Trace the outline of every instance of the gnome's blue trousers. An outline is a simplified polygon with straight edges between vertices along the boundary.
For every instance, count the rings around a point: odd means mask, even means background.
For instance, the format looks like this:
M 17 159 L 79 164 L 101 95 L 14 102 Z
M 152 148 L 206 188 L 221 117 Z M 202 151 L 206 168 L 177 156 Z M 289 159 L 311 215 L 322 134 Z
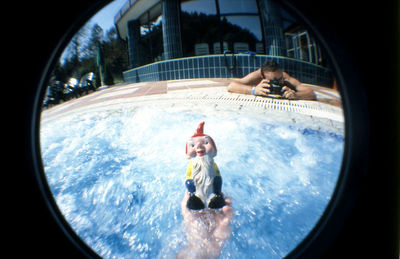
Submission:
M 217 195 L 221 195 L 222 183 L 222 177 L 220 176 L 215 176 L 214 178 L 213 185 L 213 189 L 215 194 Z M 189 193 L 194 194 L 196 191 L 196 187 L 194 183 L 193 179 L 187 179 L 185 183 L 186 187 L 189 192 Z

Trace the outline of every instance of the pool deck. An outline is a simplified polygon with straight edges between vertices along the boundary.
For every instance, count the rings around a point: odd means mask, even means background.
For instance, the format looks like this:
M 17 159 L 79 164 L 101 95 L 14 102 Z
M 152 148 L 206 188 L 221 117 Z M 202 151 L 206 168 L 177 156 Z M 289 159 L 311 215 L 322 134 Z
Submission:
M 335 124 L 335 128 L 339 128 L 343 131 L 344 118 L 341 103 L 340 94 L 335 90 L 323 87 L 313 85 L 309 85 L 314 91 L 318 101 L 276 99 L 231 93 L 227 92 L 226 87 L 232 79 L 216 78 L 189 79 L 153 82 L 148 82 L 121 84 L 105 88 L 100 88 L 94 92 L 76 99 L 72 99 L 68 101 L 49 108 L 43 111 L 41 117 L 41 122 L 49 121 L 72 113 L 106 109 L 127 104 L 137 106 L 148 104 L 167 105 L 169 106 L 178 104 L 187 106 L 200 107 L 218 106 L 233 110 L 241 110 L 264 113 L 270 111 L 278 111 L 299 113 L 310 117 L 317 117 L 329 120 L 330 125 Z M 298 120 L 294 116 L 292 120 Z

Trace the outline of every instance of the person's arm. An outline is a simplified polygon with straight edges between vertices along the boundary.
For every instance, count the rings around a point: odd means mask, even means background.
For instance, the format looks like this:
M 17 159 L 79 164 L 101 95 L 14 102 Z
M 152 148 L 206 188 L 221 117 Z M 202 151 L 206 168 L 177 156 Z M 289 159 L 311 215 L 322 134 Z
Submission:
M 306 100 L 316 100 L 316 98 L 314 93 L 312 89 L 304 85 L 298 80 L 296 78 L 289 76 L 285 71 L 284 73 L 283 72 L 284 76 L 285 85 L 282 89 L 283 93 L 282 96 L 285 98 L 289 99 Z
M 254 95 L 258 95 L 262 96 L 269 92 L 269 90 L 264 88 L 265 87 L 269 85 L 263 80 L 262 79 L 261 74 L 261 70 L 259 69 L 255 71 L 250 73 L 244 77 L 240 79 L 236 80 L 234 80 L 228 85 L 227 90 L 228 92 L 251 95 L 252 94 L 252 88 L 255 87 L 254 91 Z
M 302 100 L 316 100 L 316 97 L 312 89 L 304 85 L 301 84 L 296 87 L 297 92 L 295 94 L 295 99 Z

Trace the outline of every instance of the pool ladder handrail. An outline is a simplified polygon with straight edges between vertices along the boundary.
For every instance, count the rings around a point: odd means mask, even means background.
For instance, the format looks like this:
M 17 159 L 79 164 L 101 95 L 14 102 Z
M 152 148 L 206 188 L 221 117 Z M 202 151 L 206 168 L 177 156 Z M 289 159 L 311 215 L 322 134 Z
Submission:
M 223 55 L 224 53 L 224 57 L 225 65 L 228 71 L 230 71 L 232 73 L 232 77 L 235 73 L 233 72 L 236 71 L 237 61 L 236 63 L 236 58 L 234 52 L 233 52 L 229 50 L 224 50 Z M 231 66 L 229 66 L 228 61 L 227 54 L 231 54 L 232 58 Z

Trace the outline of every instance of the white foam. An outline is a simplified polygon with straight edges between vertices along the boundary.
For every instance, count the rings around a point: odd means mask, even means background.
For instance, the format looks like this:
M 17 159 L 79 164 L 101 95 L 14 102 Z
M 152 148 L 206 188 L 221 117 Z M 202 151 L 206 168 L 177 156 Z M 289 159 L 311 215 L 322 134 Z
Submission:
M 248 114 L 237 111 L 222 111 L 210 106 L 206 109 L 202 106 L 195 109 L 186 105 L 168 107 L 153 102 L 138 106 L 122 106 L 108 110 L 94 110 L 84 113 L 73 113 L 63 119 L 52 120 L 41 128 L 41 146 L 46 175 L 53 191 L 57 192 L 57 204 L 78 235 L 102 257 L 155 258 L 166 249 L 171 249 L 170 254 L 177 254 L 180 246 L 171 248 L 171 244 L 183 244 L 186 234 L 176 235 L 182 222 L 179 205 L 185 189 L 184 183 L 187 160 L 184 152 L 185 142 L 192 135 L 200 121 L 205 121 L 205 133 L 213 137 L 219 151 L 215 159 L 223 178 L 222 190 L 232 197 L 235 215 L 232 225 L 234 233 L 224 249 L 222 259 L 230 254 L 236 258 L 243 258 L 250 252 L 263 259 L 266 253 L 269 258 L 273 257 L 269 244 L 279 251 L 279 257 L 283 257 L 303 239 L 313 227 L 328 202 L 335 185 L 340 166 L 343 143 L 329 135 L 319 138 L 304 134 L 295 127 L 270 123 L 269 118 L 263 114 Z M 236 249 L 235 245 L 248 240 L 256 240 Z

